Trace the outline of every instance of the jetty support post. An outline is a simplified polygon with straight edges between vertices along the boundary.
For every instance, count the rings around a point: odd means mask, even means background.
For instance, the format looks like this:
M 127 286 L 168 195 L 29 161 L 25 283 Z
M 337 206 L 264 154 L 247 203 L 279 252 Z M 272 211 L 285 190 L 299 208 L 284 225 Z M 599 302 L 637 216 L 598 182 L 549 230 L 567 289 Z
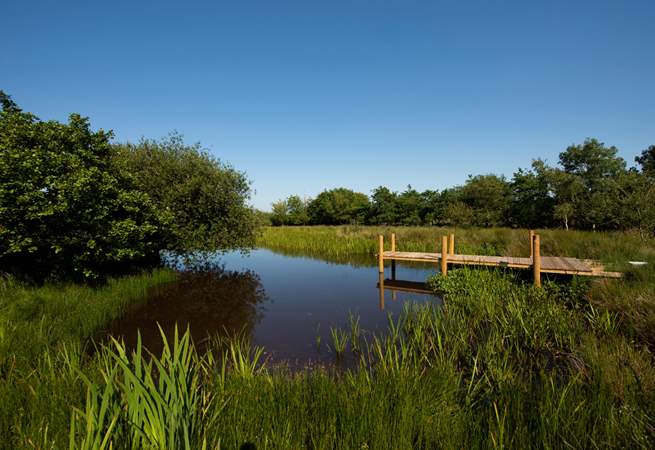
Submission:
M 444 235 L 442 238 L 441 264 L 441 273 L 443 276 L 447 276 L 447 271 L 448 249 L 448 237 Z
M 391 259 L 391 276 L 392 280 L 396 280 L 396 263 L 395 259 Z M 395 233 L 391 233 L 391 251 L 394 252 L 396 251 L 396 237 Z
M 455 253 L 455 237 L 454 233 L 451 233 L 449 236 L 450 241 L 449 242 L 449 255 L 454 255 Z
M 384 249 L 384 237 L 383 235 L 379 235 L 379 246 L 378 257 L 379 269 L 379 273 L 384 273 L 384 255 L 383 257 Z
M 385 294 L 384 279 L 384 275 L 381 271 L 379 277 L 379 281 L 378 285 L 379 289 L 379 308 L 382 312 L 385 308 Z
M 538 234 L 534 234 L 532 241 L 532 252 L 534 280 L 535 287 L 541 287 L 541 267 L 540 244 L 540 237 Z
M 529 230 L 529 240 L 530 254 L 530 258 L 533 258 L 533 246 L 534 234 L 535 236 L 534 230 Z

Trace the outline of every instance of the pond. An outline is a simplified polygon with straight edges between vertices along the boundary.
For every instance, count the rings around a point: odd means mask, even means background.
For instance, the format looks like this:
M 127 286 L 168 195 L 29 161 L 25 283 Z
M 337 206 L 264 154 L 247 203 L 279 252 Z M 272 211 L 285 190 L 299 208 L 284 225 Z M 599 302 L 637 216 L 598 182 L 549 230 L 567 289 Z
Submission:
M 254 344 L 264 347 L 269 360 L 297 365 L 331 361 L 334 357 L 329 348 L 331 327 L 349 328 L 349 316 L 358 317 L 361 329 L 367 332 L 383 332 L 388 322 L 388 315 L 397 316 L 407 301 L 440 302 L 439 298 L 426 292 L 425 279 L 436 272 L 436 268 L 423 265 L 396 265 L 396 282 L 379 277 L 374 256 L 347 263 L 336 263 L 313 258 L 283 255 L 266 249 L 257 249 L 246 255 L 235 253 L 221 255 L 219 259 L 224 268 L 217 272 L 182 273 L 177 281 L 151 290 L 146 302 L 133 308 L 102 333 L 124 339 L 129 348 L 135 345 L 139 330 L 144 345 L 154 353 L 162 351 L 158 323 L 167 334 L 172 333 L 176 323 L 183 329 L 189 326 L 195 343 L 201 350 L 212 336 L 240 332 L 246 333 Z M 385 275 L 391 278 L 391 269 L 387 266 Z M 381 280 L 384 288 L 381 295 L 379 285 Z

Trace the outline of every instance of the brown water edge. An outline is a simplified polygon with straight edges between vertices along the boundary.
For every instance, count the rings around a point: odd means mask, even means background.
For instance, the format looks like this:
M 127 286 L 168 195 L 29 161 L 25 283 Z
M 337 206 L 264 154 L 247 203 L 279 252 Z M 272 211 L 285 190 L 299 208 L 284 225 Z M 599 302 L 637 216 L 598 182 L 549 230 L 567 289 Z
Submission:
M 248 337 L 262 312 L 257 310 L 259 305 L 267 298 L 258 276 L 250 271 L 240 272 L 218 270 L 202 272 L 180 272 L 176 281 L 152 288 L 147 295 L 147 302 L 131 309 L 122 317 L 110 323 L 106 329 L 100 330 L 95 341 L 108 341 L 110 336 L 123 341 L 128 349 L 136 348 L 138 334 L 140 333 L 143 345 L 156 356 L 162 353 L 163 343 L 159 328 L 169 337 L 173 336 L 176 326 L 181 335 L 188 326 L 197 351 L 204 352 L 212 339 L 217 336 L 232 336 L 242 333 Z

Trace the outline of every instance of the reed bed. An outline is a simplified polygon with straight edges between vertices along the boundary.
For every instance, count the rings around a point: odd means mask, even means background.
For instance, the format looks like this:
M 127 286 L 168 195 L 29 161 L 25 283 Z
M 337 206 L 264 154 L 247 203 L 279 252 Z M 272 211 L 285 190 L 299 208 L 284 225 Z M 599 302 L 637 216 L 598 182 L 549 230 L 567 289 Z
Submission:
M 398 251 L 441 252 L 441 236 L 454 233 L 456 237 L 456 252 L 463 254 L 514 256 L 530 256 L 528 230 L 504 228 L 469 228 L 465 229 L 433 227 L 334 226 L 300 226 L 296 227 L 264 227 L 258 238 L 258 246 L 293 255 L 313 256 L 347 262 L 362 255 L 373 255 L 378 252 L 377 235 L 386 235 L 386 247 L 390 248 L 390 236 L 392 232 L 396 234 Z M 567 256 L 600 260 L 606 262 L 624 264 L 628 260 L 645 260 L 655 256 L 655 240 L 651 238 L 643 239 L 637 232 L 598 232 L 554 230 L 536 230 L 541 236 L 542 255 Z
M 655 440 L 655 373 L 651 354 L 617 332 L 614 314 L 599 311 L 584 296 L 589 286 L 584 282 L 563 285 L 548 281 L 540 290 L 506 272 L 466 269 L 453 270 L 448 278 L 435 277 L 429 283 L 445 297 L 445 306 L 408 304 L 400 317 L 390 320 L 387 332 L 381 335 L 334 331 L 338 341 L 357 337 L 359 350 L 340 348 L 339 352 L 353 351 L 359 362 L 356 367 L 340 371 L 321 369 L 291 373 L 261 359 L 263 349 L 253 347 L 240 337 L 233 346 L 217 345 L 200 356 L 189 340 L 189 333 L 165 338 L 167 349 L 161 357 L 145 359 L 139 346 L 131 356 L 118 341 L 106 347 L 85 371 L 88 375 L 86 400 L 73 412 L 67 444 L 76 449 L 92 442 L 87 448 L 309 448 L 314 449 L 391 448 L 395 449 L 470 448 L 651 448 Z
M 521 278 L 520 273 L 495 269 L 456 268 L 446 277 L 432 277 L 428 283 L 444 300 L 443 305 L 407 304 L 400 317 L 390 318 L 386 333 L 371 334 L 361 328 L 357 316 L 348 316 L 349 328 L 331 330 L 335 366 L 293 372 L 265 361 L 263 348 L 252 346 L 245 335 L 217 341 L 201 354 L 196 349 L 188 331 L 162 337 L 164 352 L 151 356 L 139 343 L 132 353 L 116 340 L 89 352 L 88 338 L 130 303 L 138 300 L 150 286 L 170 281 L 175 275 L 166 271 L 113 281 L 99 289 L 65 286 L 25 287 L 7 280 L 0 287 L 0 448 L 83 448 L 87 449 L 182 448 L 330 449 L 537 448 L 653 448 L 655 444 L 655 260 L 652 243 L 628 233 L 541 232 L 546 252 L 618 262 L 627 258 L 648 260 L 646 268 L 630 269 L 622 280 L 545 279 L 541 290 Z M 266 228 L 259 242 L 307 256 L 337 258 L 373 254 L 377 233 L 392 231 L 377 227 Z M 513 230 L 456 230 L 459 244 L 477 253 L 517 254 L 528 249 L 517 238 L 528 232 Z M 428 228 L 395 228 L 400 249 L 418 250 L 452 230 Z M 348 358 L 357 362 L 344 368 L 338 361 Z
M 129 306 L 145 299 L 147 291 L 151 288 L 174 280 L 176 275 L 170 270 L 161 270 L 109 280 L 105 286 L 92 287 L 67 283 L 52 283 L 37 287 L 25 285 L 11 279 L 0 279 L 0 448 L 50 448 L 49 442 L 51 438 L 61 443 L 61 435 L 66 433 L 70 423 L 71 405 L 84 404 L 84 384 L 80 376 L 93 347 L 90 340 L 100 328 L 123 313 Z

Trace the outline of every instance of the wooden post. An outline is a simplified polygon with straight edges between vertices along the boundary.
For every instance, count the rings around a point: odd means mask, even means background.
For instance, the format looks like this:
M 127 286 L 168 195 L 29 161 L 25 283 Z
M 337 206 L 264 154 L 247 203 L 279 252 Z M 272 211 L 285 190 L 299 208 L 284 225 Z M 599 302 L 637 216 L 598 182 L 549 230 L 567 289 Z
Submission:
M 455 253 L 454 247 L 455 245 L 455 235 L 451 233 L 449 237 L 450 238 L 449 249 L 449 255 L 454 255 Z
M 382 272 L 379 275 L 379 309 L 383 311 L 385 307 L 385 301 L 384 276 Z
M 441 263 L 441 272 L 443 276 L 447 276 L 447 270 L 448 248 L 448 239 L 446 235 L 442 236 L 442 242 Z
M 379 250 L 378 257 L 379 269 L 379 273 L 384 273 L 384 255 L 383 257 L 384 249 L 384 239 L 383 235 L 379 235 Z
M 533 236 L 532 246 L 533 252 L 533 262 L 534 282 L 535 286 L 540 287 L 541 285 L 541 278 L 540 274 L 541 268 L 540 243 L 540 236 L 537 234 Z
M 392 233 L 391 236 L 391 251 L 394 252 L 396 251 L 396 238 L 395 233 Z
M 533 256 L 533 248 L 534 232 L 533 230 L 529 230 L 529 240 L 530 254 L 530 258 L 534 257 Z

